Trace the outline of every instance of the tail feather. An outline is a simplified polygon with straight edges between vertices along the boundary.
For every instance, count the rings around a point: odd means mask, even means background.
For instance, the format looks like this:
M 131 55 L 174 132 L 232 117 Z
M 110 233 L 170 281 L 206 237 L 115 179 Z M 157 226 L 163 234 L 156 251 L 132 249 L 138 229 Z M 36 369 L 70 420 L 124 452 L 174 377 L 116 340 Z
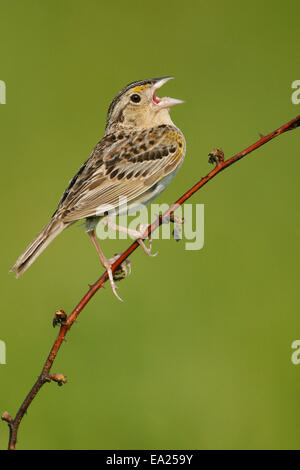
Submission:
M 52 219 L 42 230 L 27 248 L 24 253 L 20 256 L 16 262 L 12 267 L 9 272 L 16 272 L 16 276 L 17 278 L 23 274 L 31 265 L 35 260 L 50 243 L 67 225 L 61 221 L 56 219 Z

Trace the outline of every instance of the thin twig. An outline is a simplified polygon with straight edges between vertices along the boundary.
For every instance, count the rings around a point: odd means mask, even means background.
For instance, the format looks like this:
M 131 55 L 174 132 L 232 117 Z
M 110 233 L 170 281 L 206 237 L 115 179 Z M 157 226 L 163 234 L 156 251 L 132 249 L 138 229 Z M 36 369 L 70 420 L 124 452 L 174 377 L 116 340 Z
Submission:
M 14 450 L 17 442 L 18 429 L 23 417 L 34 398 L 44 384 L 51 381 L 54 381 L 61 385 L 66 382 L 66 377 L 59 374 L 50 374 L 51 368 L 68 331 L 69 331 L 79 314 L 98 290 L 102 287 L 109 277 L 106 270 L 103 275 L 92 285 L 69 316 L 62 310 L 56 312 L 53 323 L 54 326 L 60 323 L 60 330 L 44 365 L 41 373 L 20 407 L 14 419 L 7 412 L 3 412 L 2 419 L 8 423 L 9 429 L 9 442 L 8 449 Z M 261 136 L 259 140 L 234 156 L 224 161 L 224 155 L 221 149 L 215 150 L 209 154 L 210 158 L 209 161 L 216 164 L 214 168 L 183 195 L 162 215 L 157 218 L 146 230 L 148 236 L 155 230 L 165 221 L 172 221 L 172 215 L 177 207 L 181 205 L 209 181 L 222 171 L 269 141 L 289 130 L 294 129 L 300 125 L 300 116 L 297 117 L 265 136 Z M 140 245 L 135 241 L 125 250 L 115 262 L 112 267 L 113 273 Z

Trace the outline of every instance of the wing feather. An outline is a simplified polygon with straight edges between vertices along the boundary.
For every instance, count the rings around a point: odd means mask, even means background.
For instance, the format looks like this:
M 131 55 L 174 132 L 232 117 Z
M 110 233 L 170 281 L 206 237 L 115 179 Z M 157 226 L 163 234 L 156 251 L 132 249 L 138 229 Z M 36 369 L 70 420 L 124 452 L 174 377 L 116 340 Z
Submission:
M 70 222 L 91 216 L 100 215 L 104 208 L 109 205 L 116 209 L 120 204 L 120 199 L 126 198 L 127 204 L 137 199 L 165 176 L 176 170 L 183 160 L 185 149 L 184 137 L 178 129 L 172 126 L 162 126 L 144 131 L 139 133 L 135 132 L 120 136 L 105 136 L 92 153 L 90 157 L 70 183 L 64 195 L 58 208 L 65 222 Z

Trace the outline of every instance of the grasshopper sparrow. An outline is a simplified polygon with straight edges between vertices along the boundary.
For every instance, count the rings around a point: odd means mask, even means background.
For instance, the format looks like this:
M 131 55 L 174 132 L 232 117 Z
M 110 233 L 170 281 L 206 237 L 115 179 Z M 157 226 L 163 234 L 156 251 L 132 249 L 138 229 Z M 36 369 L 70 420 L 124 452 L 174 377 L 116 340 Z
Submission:
M 126 199 L 126 210 L 134 209 L 141 204 L 148 204 L 164 190 L 178 171 L 185 155 L 185 140 L 183 134 L 173 123 L 169 114 L 169 108 L 183 101 L 167 97 L 161 98 L 156 96 L 157 89 L 173 77 L 164 77 L 133 82 L 118 93 L 111 103 L 108 112 L 104 137 L 96 146 L 90 156 L 70 182 L 61 199 L 57 209 L 49 222 L 18 259 L 9 272 L 16 271 L 17 278 L 28 268 L 55 237 L 73 222 L 86 218 L 86 229 L 96 248 L 103 266 L 107 270 L 112 290 L 119 299 L 111 269 L 112 261 L 105 257 L 95 236 L 95 227 L 101 217 L 108 226 L 130 233 L 129 229 L 112 224 L 109 218 L 111 208 L 117 213 L 122 213 L 122 200 Z M 151 256 L 151 251 L 144 245 L 142 230 L 134 232 L 135 237 L 147 254 Z

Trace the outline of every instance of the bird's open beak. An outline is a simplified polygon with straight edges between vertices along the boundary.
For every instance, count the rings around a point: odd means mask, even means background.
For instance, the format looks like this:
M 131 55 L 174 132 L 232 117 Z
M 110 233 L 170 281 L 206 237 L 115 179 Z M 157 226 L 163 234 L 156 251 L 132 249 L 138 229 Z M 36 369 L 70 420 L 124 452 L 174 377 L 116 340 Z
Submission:
M 178 104 L 180 104 L 184 103 L 184 101 L 173 98 L 167 97 L 160 98 L 156 96 L 156 91 L 165 84 L 165 83 L 174 78 L 175 77 L 163 77 L 165 78 L 157 79 L 157 80 L 152 87 L 153 94 L 152 99 L 154 105 L 154 109 L 158 109 L 157 110 L 165 108 L 169 108 Z

